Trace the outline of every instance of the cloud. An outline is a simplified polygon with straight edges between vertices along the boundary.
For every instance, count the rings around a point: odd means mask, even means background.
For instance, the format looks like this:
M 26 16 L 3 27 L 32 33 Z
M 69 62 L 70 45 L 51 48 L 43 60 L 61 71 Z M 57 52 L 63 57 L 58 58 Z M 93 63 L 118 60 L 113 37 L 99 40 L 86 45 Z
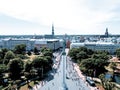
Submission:
M 108 23 L 114 20 L 118 20 L 120 18 L 119 15 L 119 7 L 120 1 L 118 0 L 78 0 L 1 0 L 0 3 L 0 13 L 2 13 L 11 17 L 12 17 L 30 22 L 36 23 L 40 25 L 43 25 L 50 26 L 53 21 L 54 23 L 56 28 L 63 28 L 67 30 L 68 31 L 62 30 L 58 31 L 58 33 L 63 33 L 65 32 L 69 34 L 70 33 L 78 33 L 78 32 L 83 34 L 84 33 L 103 33 L 105 27 L 107 27 Z M 77 30 L 76 31 L 76 32 L 73 31 Z

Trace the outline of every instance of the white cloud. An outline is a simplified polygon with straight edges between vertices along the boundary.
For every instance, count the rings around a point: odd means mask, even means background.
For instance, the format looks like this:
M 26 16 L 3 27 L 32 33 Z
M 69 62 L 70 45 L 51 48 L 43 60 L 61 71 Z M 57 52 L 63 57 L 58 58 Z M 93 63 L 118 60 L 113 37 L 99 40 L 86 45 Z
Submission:
M 96 32 L 96 28 L 97 29 L 104 29 L 102 28 L 106 26 L 102 24 L 104 23 L 111 20 L 117 16 L 116 10 L 115 12 L 114 9 L 118 9 L 117 8 L 120 2 L 119 0 L 99 0 L 101 1 L 93 0 L 1 0 L 0 3 L 0 13 L 2 13 L 16 18 L 25 20 L 41 24 L 48 26 L 50 26 L 53 21 L 56 27 L 64 28 L 68 30 L 69 29 L 71 29 L 71 33 L 76 30 L 76 32 L 83 33 L 91 33 L 95 32 L 102 33 L 105 30 Z M 70 31 L 66 31 L 66 33 L 70 33 Z M 87 31 L 92 30 L 89 32 Z M 61 32 L 63 33 L 62 30 Z

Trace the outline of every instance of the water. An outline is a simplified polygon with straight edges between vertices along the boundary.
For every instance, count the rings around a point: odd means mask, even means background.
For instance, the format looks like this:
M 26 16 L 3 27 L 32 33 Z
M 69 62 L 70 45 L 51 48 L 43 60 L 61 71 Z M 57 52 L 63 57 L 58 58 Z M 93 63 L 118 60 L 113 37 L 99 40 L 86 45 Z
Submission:
M 120 75 L 115 75 L 115 82 L 119 84 L 120 84 Z
M 120 75 L 116 74 L 115 73 L 114 80 L 115 82 L 119 84 L 120 84 Z M 108 79 L 112 77 L 112 74 L 110 73 L 106 73 L 105 78 Z

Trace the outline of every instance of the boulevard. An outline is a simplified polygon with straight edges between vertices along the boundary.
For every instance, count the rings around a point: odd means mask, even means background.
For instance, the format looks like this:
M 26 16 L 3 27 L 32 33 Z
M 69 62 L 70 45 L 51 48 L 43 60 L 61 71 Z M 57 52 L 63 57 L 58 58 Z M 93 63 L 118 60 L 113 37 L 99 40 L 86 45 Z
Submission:
M 68 49 L 65 50 L 66 54 L 64 55 L 60 54 L 62 53 L 56 55 L 55 66 L 53 67 L 53 71 L 49 74 L 53 75 L 53 79 L 49 80 L 48 81 L 49 77 L 48 75 L 48 79 L 47 79 L 42 82 L 41 82 L 32 89 L 37 90 L 93 90 L 97 89 L 95 87 L 91 87 L 86 81 L 84 76 L 80 76 L 78 73 L 74 63 L 71 60 L 67 55 L 68 53 Z

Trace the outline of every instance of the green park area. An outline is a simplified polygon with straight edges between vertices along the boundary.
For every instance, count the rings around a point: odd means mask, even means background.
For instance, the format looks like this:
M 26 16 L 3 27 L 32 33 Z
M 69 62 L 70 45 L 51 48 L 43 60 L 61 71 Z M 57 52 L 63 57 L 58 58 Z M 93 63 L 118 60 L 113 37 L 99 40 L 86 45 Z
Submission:
M 47 73 L 52 69 L 53 59 L 52 61 L 53 55 L 53 51 L 47 48 L 42 48 L 40 51 L 35 48 L 33 49 L 35 50 L 27 51 L 26 50 L 26 46 L 23 44 L 19 44 L 21 45 L 16 45 L 13 50 L 9 50 L 5 48 L 4 48 L 0 50 L 0 89 L 5 90 L 14 90 L 16 88 L 23 90 L 28 90 L 25 88 L 28 88 L 28 85 L 32 87 L 36 84 L 36 82 L 43 80 L 47 75 Z

